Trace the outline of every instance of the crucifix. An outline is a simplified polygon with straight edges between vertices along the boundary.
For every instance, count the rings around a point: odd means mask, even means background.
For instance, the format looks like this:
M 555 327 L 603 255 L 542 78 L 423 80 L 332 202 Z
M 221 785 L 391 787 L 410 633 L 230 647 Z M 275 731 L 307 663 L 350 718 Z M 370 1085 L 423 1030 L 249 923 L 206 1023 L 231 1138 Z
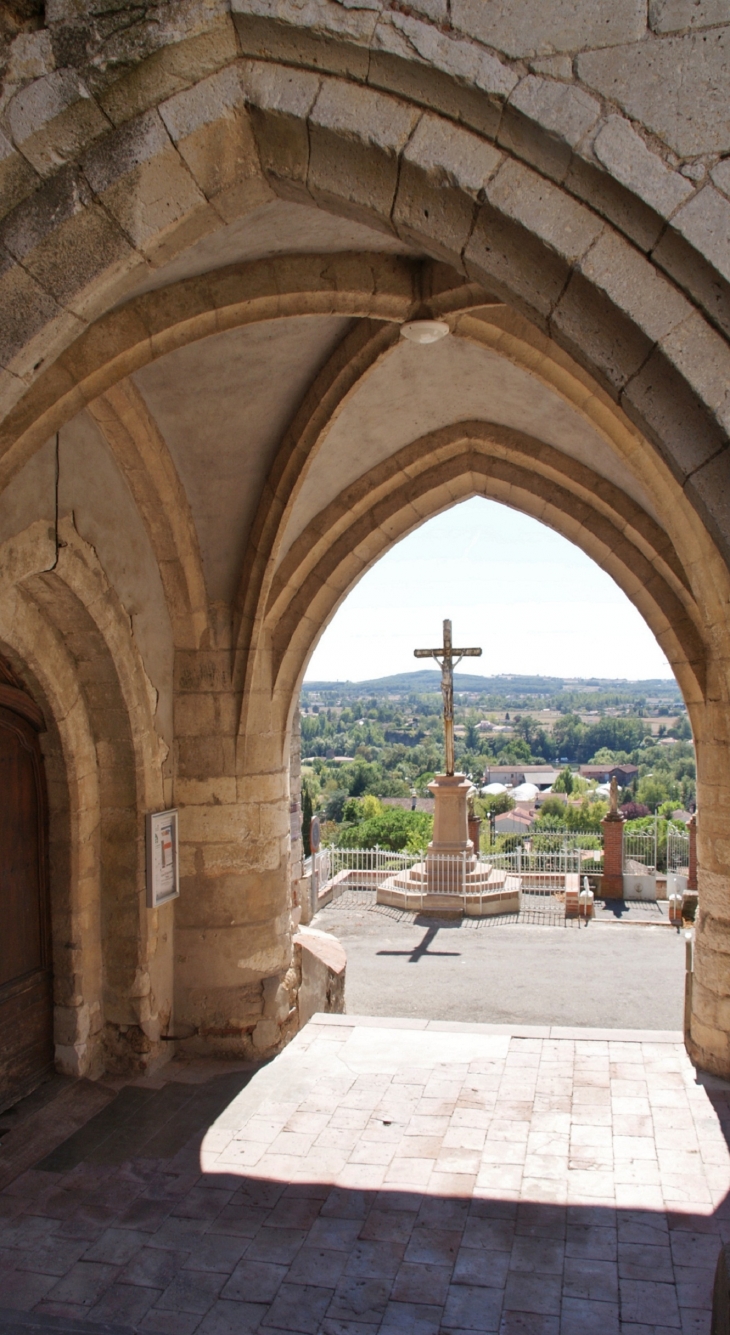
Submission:
M 475 657 L 481 656 L 482 652 L 481 648 L 452 648 L 452 626 L 450 620 L 443 620 L 443 645 L 438 648 L 414 650 L 414 656 L 418 658 L 432 657 L 440 664 L 442 677 L 441 686 L 443 698 L 446 764 L 446 776 L 454 776 L 453 673 L 454 666 L 464 657 L 470 656 Z

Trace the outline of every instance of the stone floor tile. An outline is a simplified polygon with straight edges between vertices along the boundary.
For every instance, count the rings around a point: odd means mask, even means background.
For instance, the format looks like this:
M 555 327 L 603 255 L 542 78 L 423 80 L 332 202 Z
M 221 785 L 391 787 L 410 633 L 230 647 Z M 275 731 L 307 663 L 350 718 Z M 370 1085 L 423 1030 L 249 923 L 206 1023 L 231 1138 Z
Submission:
M 354 1320 L 325 1317 L 322 1326 L 322 1335 L 378 1335 L 381 1324 L 380 1318 L 370 1324 Z
M 210 1235 L 222 1234 L 251 1239 L 256 1236 L 259 1229 L 268 1217 L 270 1212 L 266 1209 L 260 1209 L 256 1207 L 228 1204 L 209 1226 L 207 1232 Z
M 510 1270 L 530 1274 L 534 1273 L 548 1275 L 562 1274 L 564 1262 L 565 1245 L 563 1241 L 556 1239 L 527 1237 L 517 1234 L 515 1237 L 509 1265 Z
M 262 1322 L 262 1329 L 270 1327 L 284 1331 L 300 1332 L 304 1335 L 317 1335 L 324 1317 L 333 1297 L 333 1289 L 318 1286 L 284 1283 L 280 1288 L 274 1301 Z
M 617 1304 L 619 1295 L 618 1268 L 614 1261 L 566 1257 L 563 1278 L 563 1296 L 575 1299 Z
M 707 1309 L 697 1309 L 680 1307 L 680 1315 L 682 1323 L 682 1335 L 711 1335 L 712 1315 Z
M 442 1306 L 446 1300 L 453 1268 L 449 1265 L 419 1264 L 404 1262 L 399 1268 L 394 1281 L 391 1295 L 394 1300 L 407 1303 L 421 1303 Z
M 680 1327 L 679 1311 L 674 1286 L 668 1283 L 622 1279 L 620 1283 L 620 1297 L 622 1321 L 626 1323 L 638 1323 L 664 1325 L 668 1327 Z
M 35 1240 L 32 1245 L 16 1250 L 13 1261 L 13 1268 L 20 1270 L 27 1270 L 61 1277 L 66 1274 L 77 1261 L 87 1252 L 89 1245 L 88 1241 L 63 1238 L 54 1233 Z
M 209 1272 L 188 1272 L 180 1271 L 158 1300 L 157 1306 L 163 1309 L 186 1312 L 205 1314 L 215 1302 L 227 1280 L 227 1276 Z
M 205 1220 L 184 1217 L 180 1218 L 167 1217 L 155 1232 L 149 1235 L 147 1245 L 161 1249 L 186 1251 L 197 1244 L 201 1236 L 207 1229 L 208 1225 Z
M 515 1218 L 510 1218 L 478 1215 L 471 1214 L 465 1223 L 461 1244 L 462 1248 L 473 1248 L 491 1251 L 510 1252 L 512 1248 L 516 1224 Z
M 620 1330 L 619 1317 L 619 1308 L 617 1302 L 594 1301 L 583 1298 L 566 1296 L 563 1300 L 560 1325 L 560 1335 L 619 1335 Z
M 271 1303 L 288 1273 L 287 1266 L 245 1259 L 237 1266 L 221 1291 L 221 1297 L 226 1300 L 241 1301 L 249 1301 L 253 1303 Z
M 382 1321 L 390 1296 L 392 1284 L 388 1281 L 351 1276 L 344 1276 L 337 1286 L 327 1314 L 328 1318 L 354 1322 L 359 1321 L 369 1324 L 378 1324 Z
M 714 1278 L 714 1267 L 705 1269 L 697 1267 L 674 1264 L 674 1273 L 678 1302 L 680 1309 L 684 1307 L 705 1310 L 711 1310 L 712 1302 Z
M 274 1227 L 263 1227 L 249 1244 L 246 1253 L 246 1259 L 269 1262 L 286 1265 L 291 1263 L 307 1237 L 307 1231 L 303 1229 Z
M 287 1272 L 287 1280 L 292 1283 L 311 1283 L 333 1289 L 343 1274 L 348 1258 L 347 1253 L 304 1245 Z
M 162 1290 L 143 1288 L 117 1283 L 106 1290 L 100 1299 L 88 1313 L 88 1321 L 121 1326 L 136 1325 L 145 1315 L 149 1309 L 162 1294 Z
M 481 1332 L 495 1332 L 499 1330 L 502 1311 L 502 1291 L 495 1289 L 464 1285 L 452 1285 L 446 1300 L 442 1322 L 445 1330 L 467 1330 Z
M 671 1251 L 669 1245 L 631 1244 L 620 1242 L 618 1249 L 618 1271 L 621 1279 L 649 1280 L 672 1284 L 674 1279 Z
M 33 1316 L 50 1317 L 76 1323 L 80 1321 L 85 1322 L 88 1315 L 88 1309 L 82 1305 L 57 1303 L 44 1300 L 33 1307 Z
M 219 1234 L 207 1234 L 202 1236 L 189 1253 L 183 1268 L 187 1270 L 204 1271 L 212 1271 L 224 1274 L 230 1274 L 239 1262 L 244 1252 L 251 1245 L 248 1239 Z
M 349 1252 L 357 1239 L 363 1226 L 362 1217 L 348 1218 L 328 1217 L 321 1214 L 307 1233 L 306 1242 L 308 1246 L 315 1246 L 330 1250 Z
M 388 1304 L 379 1335 L 439 1335 L 443 1308 L 424 1303 L 392 1301 Z
M 560 1335 L 560 1321 L 558 1317 L 549 1315 L 512 1311 L 503 1313 L 498 1335 Z
M 566 1239 L 566 1258 L 587 1259 L 613 1261 L 617 1260 L 617 1234 L 615 1228 L 595 1225 L 568 1224 Z
M 358 1240 L 353 1246 L 344 1271 L 346 1276 L 393 1280 L 407 1248 L 404 1243 Z
M 118 1278 L 120 1283 L 144 1287 L 166 1289 L 178 1272 L 186 1263 L 189 1253 L 154 1247 L 148 1245 L 138 1250 L 136 1254 L 120 1272 Z
M 462 1230 L 434 1228 L 418 1223 L 414 1228 L 404 1256 L 407 1262 L 453 1265 L 460 1245 Z
M 561 1278 L 552 1274 L 519 1272 L 512 1270 L 508 1277 L 504 1297 L 504 1306 L 506 1310 L 523 1311 L 546 1315 L 559 1315 L 561 1306 Z
M 347 1163 L 342 1170 L 336 1177 L 339 1187 L 363 1188 L 367 1191 L 374 1191 L 383 1185 L 383 1181 L 391 1170 L 383 1164 L 357 1164 Z M 396 1177 L 396 1181 L 401 1180 Z
M 439 1171 L 436 1167 L 428 1181 L 428 1190 L 434 1194 L 456 1196 L 466 1200 L 471 1198 L 477 1179 L 477 1173 Z
M 712 1269 L 716 1266 L 719 1249 L 717 1237 L 712 1233 L 689 1232 L 675 1229 L 670 1232 L 670 1242 L 674 1266 L 688 1266 Z
M 80 1261 L 74 1265 L 47 1295 L 53 1301 L 78 1304 L 86 1308 L 92 1307 L 99 1299 L 104 1291 L 112 1284 L 119 1273 L 119 1267 L 98 1263 Z
M 509 1254 L 505 1251 L 487 1251 L 473 1247 L 469 1248 L 462 1247 L 458 1254 L 453 1273 L 453 1282 L 486 1287 L 504 1288 L 509 1268 Z
M 29 1311 L 47 1295 L 58 1283 L 56 1277 L 37 1273 L 13 1271 L 4 1273 L 2 1277 L 2 1305 L 13 1310 Z
M 149 1240 L 149 1235 L 141 1230 L 112 1227 L 104 1231 L 94 1244 L 85 1251 L 84 1256 L 85 1261 L 98 1261 L 116 1265 L 126 1265 L 132 1258 Z
M 258 1330 L 267 1312 L 267 1306 L 251 1302 L 233 1302 L 218 1299 L 210 1308 L 205 1316 L 193 1318 L 199 1323 L 194 1327 L 196 1335 L 251 1335 Z M 159 1316 L 159 1309 L 155 1309 L 149 1315 L 150 1324 L 149 1329 L 157 1334 L 157 1329 L 153 1324 L 152 1318 Z M 160 1330 L 162 1335 L 179 1335 L 171 1326 Z M 182 1318 L 186 1315 L 175 1313 Z
M 415 1223 L 415 1214 L 407 1211 L 389 1210 L 374 1208 L 370 1213 L 359 1234 L 362 1240 L 407 1243 L 409 1239 Z
M 138 1331 L 153 1335 L 193 1335 L 200 1325 L 202 1318 L 199 1314 L 166 1311 L 162 1311 L 156 1307 L 152 1307 L 138 1324 Z M 264 1314 L 266 1309 L 262 1308 L 260 1313 Z M 89 1335 L 93 1335 L 93 1331 L 89 1331 Z

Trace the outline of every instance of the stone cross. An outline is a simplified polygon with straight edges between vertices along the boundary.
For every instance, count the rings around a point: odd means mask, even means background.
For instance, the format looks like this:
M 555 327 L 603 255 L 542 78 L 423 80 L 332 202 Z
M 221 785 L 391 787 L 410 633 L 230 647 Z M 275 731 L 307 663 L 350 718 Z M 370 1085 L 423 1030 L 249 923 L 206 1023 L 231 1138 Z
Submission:
M 446 775 L 454 775 L 453 688 L 453 668 L 463 657 L 470 656 L 479 657 L 482 653 L 481 648 L 453 648 L 452 643 L 452 626 L 450 620 L 443 620 L 443 646 L 436 648 L 414 650 L 414 656 L 418 658 L 432 657 L 440 663 L 442 678 L 441 686 L 443 698 L 446 765 Z

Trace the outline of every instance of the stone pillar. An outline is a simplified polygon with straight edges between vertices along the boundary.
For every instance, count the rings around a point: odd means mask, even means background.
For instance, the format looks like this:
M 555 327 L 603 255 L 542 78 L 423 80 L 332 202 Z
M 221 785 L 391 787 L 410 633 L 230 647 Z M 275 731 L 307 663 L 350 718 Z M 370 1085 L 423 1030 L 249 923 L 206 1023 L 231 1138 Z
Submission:
M 689 862 L 687 890 L 697 892 L 698 888 L 697 867 L 697 819 L 696 813 L 692 815 L 687 827 L 689 839 Z
M 622 899 L 624 890 L 623 881 L 623 835 L 624 817 L 619 813 L 609 812 L 602 822 L 604 838 L 604 869 L 601 890 L 602 897 L 608 899 Z
M 437 775 L 428 786 L 434 797 L 434 825 L 433 838 L 428 851 L 437 854 L 473 852 L 473 846 L 469 838 L 467 797 L 472 787 L 471 781 L 461 774 Z
M 429 786 L 435 801 L 433 841 L 429 844 L 426 862 L 429 893 L 459 893 L 463 888 L 463 866 L 460 860 L 464 856 L 470 868 L 473 864 L 473 844 L 469 837 L 467 797 L 472 787 L 471 781 L 461 774 L 449 775 L 437 775 Z

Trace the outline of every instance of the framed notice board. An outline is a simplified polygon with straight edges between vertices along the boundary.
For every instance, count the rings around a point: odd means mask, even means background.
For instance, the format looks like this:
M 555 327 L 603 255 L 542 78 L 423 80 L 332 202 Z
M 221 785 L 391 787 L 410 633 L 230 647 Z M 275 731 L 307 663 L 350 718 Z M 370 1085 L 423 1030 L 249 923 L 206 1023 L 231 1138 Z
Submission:
M 163 812 L 147 814 L 146 821 L 147 884 L 147 907 L 156 908 L 179 896 L 178 816 L 178 810 L 168 810 Z

